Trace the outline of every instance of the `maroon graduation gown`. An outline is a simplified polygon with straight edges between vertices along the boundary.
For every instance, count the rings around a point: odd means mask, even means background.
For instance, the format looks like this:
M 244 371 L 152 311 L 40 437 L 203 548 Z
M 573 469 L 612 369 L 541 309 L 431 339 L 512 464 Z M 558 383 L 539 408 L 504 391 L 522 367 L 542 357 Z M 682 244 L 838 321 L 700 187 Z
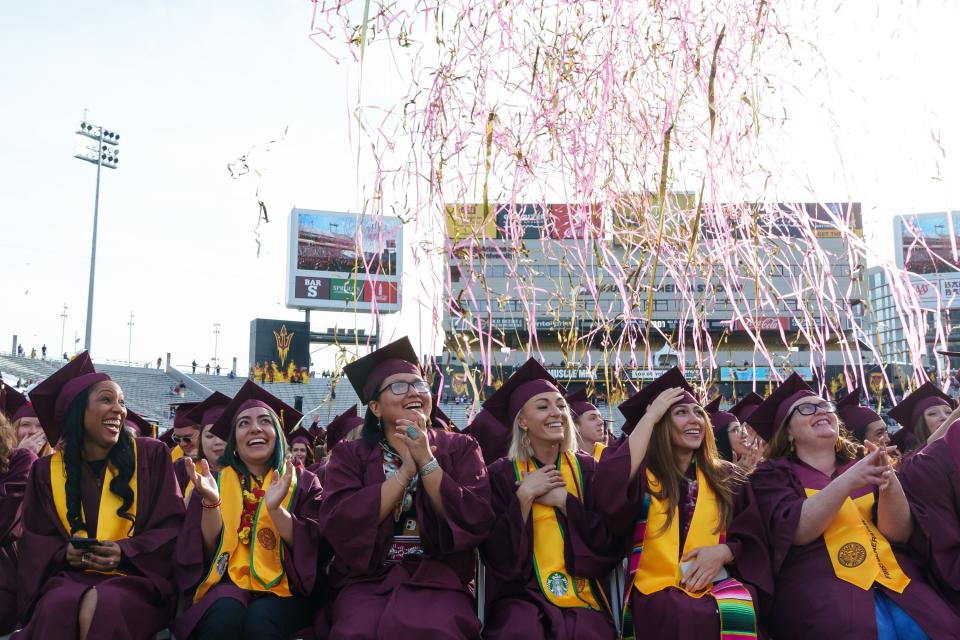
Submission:
M 901 482 L 908 498 L 918 527 L 922 530 L 924 536 L 914 536 L 925 566 L 936 585 L 955 611 L 960 615 L 960 422 L 950 428 L 944 437 L 928 445 L 902 462 L 900 472 Z
M 306 468 L 318 477 L 322 487 L 324 484 L 324 471 L 327 464 L 328 457 L 324 457 L 324 458 Z
M 501 458 L 489 467 L 493 509 L 497 516 L 493 532 L 481 548 L 487 572 L 488 604 L 483 637 L 492 640 L 505 638 L 546 639 L 607 639 L 615 637 L 615 629 L 609 611 L 596 611 L 586 608 L 561 608 L 551 603 L 543 594 L 533 563 L 533 522 L 530 516 L 525 523 L 521 514 L 513 462 L 507 458 Z M 596 597 L 601 604 L 610 573 L 623 558 L 623 543 L 613 539 L 601 517 L 595 513 L 592 485 L 596 466 L 591 454 L 576 452 L 582 471 L 585 496 L 583 503 L 573 495 L 567 495 L 566 514 L 558 513 L 558 519 L 565 535 L 564 558 L 567 569 L 572 575 L 597 579 L 594 585 Z
M 34 453 L 26 449 L 13 449 L 8 471 L 0 475 L 0 635 L 10 633 L 15 627 L 17 619 L 16 593 L 17 575 L 17 540 L 20 535 L 21 506 L 30 469 L 37 459 Z
M 394 517 L 379 519 L 381 485 L 385 480 L 380 446 L 361 440 L 339 443 L 331 452 L 325 472 L 325 496 L 321 511 L 321 529 L 336 553 L 330 568 L 331 582 L 340 590 L 330 610 L 330 639 L 355 638 L 429 640 L 479 637 L 479 623 L 467 585 L 475 575 L 475 549 L 487 537 L 494 522 L 488 477 L 477 443 L 464 434 L 430 430 L 431 444 L 437 448 L 434 454 L 444 473 L 440 488 L 445 514 L 435 512 L 421 480 L 415 493 L 414 503 L 423 555 L 395 564 L 386 563 L 394 533 Z M 324 632 L 318 625 L 317 636 Z
M 315 475 L 303 469 L 297 469 L 298 484 L 290 513 L 293 518 L 293 546 L 283 541 L 283 566 L 293 596 L 310 598 L 321 593 L 325 584 L 323 569 L 330 556 L 329 546 L 322 540 L 319 529 L 318 518 L 322 496 L 321 486 Z M 200 601 L 191 605 L 194 591 L 207 574 L 212 558 L 204 554 L 201 527 L 202 510 L 200 495 L 195 492 L 191 494 L 182 530 L 177 540 L 174 558 L 176 579 L 187 608 L 170 626 L 176 638 L 188 638 L 199 621 L 212 604 L 221 598 L 232 598 L 247 605 L 257 594 L 239 588 L 226 577 L 208 591 Z
M 634 589 L 630 590 L 630 604 L 634 623 L 637 628 L 637 637 L 686 639 L 693 640 L 720 638 L 720 621 L 715 600 L 711 597 L 694 598 L 677 588 L 669 587 L 647 596 Z M 648 491 L 645 466 L 641 465 L 633 480 L 629 482 L 630 460 L 630 448 L 624 439 L 614 450 L 605 450 L 598 465 L 594 488 L 598 511 L 602 513 L 612 531 L 629 536 L 624 555 L 631 550 L 636 519 L 640 514 L 645 495 Z M 728 529 L 726 542 L 735 557 L 735 564 L 739 567 L 740 539 L 732 533 L 733 525 L 740 516 L 735 504 L 734 521 Z M 759 608 L 756 591 L 745 583 L 753 598 L 755 610 Z M 728 567 L 736 579 L 740 577 L 735 567 Z
M 801 462 L 779 457 L 758 466 L 751 477 L 750 494 L 751 506 L 763 528 L 758 538 L 755 527 L 741 527 L 736 533 L 744 539 L 754 536 L 753 544 L 742 544 L 737 563 L 743 577 L 765 592 L 763 613 L 770 635 L 778 640 L 786 640 L 829 637 L 847 640 L 874 640 L 877 636 L 876 617 L 873 590 L 864 590 L 836 577 L 823 536 L 806 545 L 793 544 L 805 498 L 804 485 L 817 490 L 823 486 L 810 486 L 817 475 L 824 486 L 828 479 L 818 471 Z M 926 581 L 907 553 L 891 543 L 899 566 L 911 580 L 902 595 L 878 586 L 932 638 L 941 639 L 960 638 L 960 620 Z M 853 463 L 849 463 L 837 468 L 834 478 Z
M 22 511 L 23 534 L 19 544 L 18 603 L 25 627 L 14 638 L 77 638 L 77 616 L 81 597 L 91 586 L 97 589 L 98 603 L 89 634 L 90 638 L 151 638 L 168 625 L 177 602 L 170 559 L 183 518 L 184 506 L 176 483 L 167 447 L 154 439 L 137 438 L 137 521 L 133 536 L 118 542 L 123 554 L 121 568 L 127 575 L 113 576 L 75 570 L 66 563 L 65 556 L 69 535 L 61 523 L 54 506 L 50 483 L 50 458 L 42 458 L 35 465 L 28 484 Z M 85 472 L 81 480 L 81 496 L 88 528 L 95 531 L 100 495 L 99 479 Z
M 186 489 L 190 481 L 188 474 L 185 467 L 185 462 L 186 456 L 182 456 L 172 463 L 176 480 L 182 496 L 186 491 Z

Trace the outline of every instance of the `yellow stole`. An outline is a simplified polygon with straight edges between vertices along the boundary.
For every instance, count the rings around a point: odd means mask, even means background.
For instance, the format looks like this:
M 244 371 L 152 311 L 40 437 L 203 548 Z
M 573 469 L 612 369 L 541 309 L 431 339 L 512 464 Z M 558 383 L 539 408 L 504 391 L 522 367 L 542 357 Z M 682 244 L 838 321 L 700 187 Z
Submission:
M 875 500 L 875 495 L 871 492 L 856 499 L 846 498 L 837 514 L 823 534 L 824 539 L 836 577 L 868 591 L 876 582 L 898 593 L 902 593 L 910 581 L 901 569 L 887 540 L 872 522 L 872 510 Z M 810 497 L 818 493 L 816 489 L 805 489 L 806 496 Z
M 176 445 L 173 449 L 170 450 L 171 460 L 173 462 L 182 457 L 183 457 L 184 453 L 180 446 Z
M 698 486 L 697 500 L 681 556 L 680 549 L 680 529 L 678 509 L 674 508 L 670 526 L 664 529 L 666 523 L 668 503 L 652 496 L 661 489 L 657 478 L 647 469 L 647 482 L 651 496 L 642 551 L 633 584 L 641 593 L 648 595 L 670 587 L 678 588 L 691 596 L 698 598 L 710 593 L 710 588 L 697 592 L 687 591 L 680 583 L 681 578 L 680 559 L 695 548 L 720 544 L 720 532 L 714 532 L 721 518 L 716 496 L 699 467 L 696 471 Z
M 570 575 L 565 566 L 564 545 L 565 535 L 554 507 L 533 503 L 532 510 L 534 547 L 533 558 L 534 567 L 542 593 L 555 606 L 567 608 L 589 608 L 593 610 L 603 610 L 594 594 L 590 579 Z M 582 475 L 576 455 L 564 451 L 558 460 L 558 468 L 566 484 L 566 491 L 583 501 Z M 518 480 L 522 480 L 525 474 L 536 471 L 536 464 L 528 459 L 524 464 L 514 460 L 514 470 Z
M 596 442 L 594 446 L 593 455 L 595 461 L 599 462 L 601 457 L 602 453 L 607 446 L 604 443 Z
M 278 531 L 264 505 L 262 497 L 257 508 L 251 527 L 249 544 L 241 542 L 238 533 L 243 507 L 243 498 L 240 477 L 232 467 L 226 467 L 217 475 L 221 502 L 222 527 L 219 544 L 207 574 L 198 587 L 193 599 L 195 604 L 227 573 L 231 582 L 242 590 L 258 592 L 268 592 L 281 597 L 291 597 L 291 593 L 283 565 L 283 544 Z M 297 476 L 295 472 L 283 504 L 290 511 L 297 486 Z M 272 482 L 272 472 L 268 472 L 262 488 L 266 492 Z
M 110 482 L 115 478 L 118 472 L 112 463 L 108 463 L 102 485 L 98 514 L 97 528 L 95 532 L 81 530 L 72 535 L 79 537 L 92 538 L 99 540 L 119 541 L 133 536 L 135 524 L 117 515 L 117 511 L 122 505 L 122 499 L 109 489 Z M 67 503 L 65 483 L 66 473 L 62 450 L 56 450 L 50 457 L 50 476 L 53 501 L 59 520 L 69 536 L 71 529 L 67 517 Z M 129 510 L 130 517 L 136 518 L 137 500 L 137 448 L 135 438 L 133 442 L 134 460 L 134 472 L 130 480 L 130 487 L 133 493 L 133 501 Z M 118 571 L 105 572 L 112 575 L 123 575 Z M 81 503 L 81 513 L 86 520 Z

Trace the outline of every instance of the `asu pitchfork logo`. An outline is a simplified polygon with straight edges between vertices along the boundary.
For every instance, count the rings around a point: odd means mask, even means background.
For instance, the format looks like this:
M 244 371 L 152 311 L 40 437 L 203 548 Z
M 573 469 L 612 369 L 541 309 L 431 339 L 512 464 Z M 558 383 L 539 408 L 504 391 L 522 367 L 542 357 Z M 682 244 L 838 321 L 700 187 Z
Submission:
M 295 333 L 296 332 L 288 332 L 284 323 L 279 332 L 273 330 L 279 360 L 281 368 L 285 366 L 285 361 L 289 353 L 290 346 Z

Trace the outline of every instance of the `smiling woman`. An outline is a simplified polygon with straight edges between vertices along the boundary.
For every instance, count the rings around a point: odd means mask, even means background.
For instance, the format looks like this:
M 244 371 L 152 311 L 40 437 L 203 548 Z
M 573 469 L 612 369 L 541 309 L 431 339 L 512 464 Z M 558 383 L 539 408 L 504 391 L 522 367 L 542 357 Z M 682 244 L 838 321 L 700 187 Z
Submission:
M 326 466 L 322 523 L 323 531 L 336 553 L 330 568 L 331 582 L 340 590 L 330 609 L 331 630 L 316 628 L 317 637 L 361 638 L 478 638 L 480 628 L 468 586 L 475 574 L 474 550 L 487 535 L 493 522 L 486 469 L 475 441 L 468 436 L 429 427 L 432 399 L 410 342 L 405 337 L 349 364 L 343 369 L 363 403 L 367 404 L 362 438 L 333 446 Z
M 606 597 L 598 580 L 604 579 L 622 558 L 622 545 L 613 539 L 594 507 L 593 481 L 596 465 L 591 453 L 577 451 L 576 427 L 558 383 L 539 363 L 530 358 L 483 405 L 498 422 L 512 427 L 506 435 L 511 441 L 508 456 L 489 465 L 496 525 L 481 550 L 488 568 L 496 580 L 497 589 L 484 630 L 485 639 L 512 638 L 602 639 L 614 637 L 615 631 Z
M 599 508 L 611 529 L 630 538 L 623 550 L 629 555 L 629 569 L 624 610 L 624 634 L 640 637 L 668 637 L 682 639 L 720 638 L 729 634 L 744 638 L 757 637 L 756 594 L 733 577 L 741 542 L 727 533 L 736 516 L 735 500 L 743 485 L 744 474 L 734 465 L 718 457 L 710 421 L 680 370 L 674 367 L 619 406 L 631 429 L 626 441 L 600 459 L 595 486 Z
M 23 536 L 20 542 L 19 599 L 25 638 L 77 637 L 150 638 L 166 626 L 176 602 L 169 557 L 184 514 L 168 452 L 161 443 L 145 438 L 133 438 L 123 426 L 127 412 L 122 389 L 105 374 L 96 372 L 86 352 L 43 381 L 30 395 L 49 442 L 62 442 L 54 454 L 36 462 L 23 503 Z
M 858 460 L 858 448 L 841 437 L 835 404 L 820 397 L 795 373 L 778 386 L 749 418 L 759 435 L 768 441 L 767 460 L 759 465 L 751 478 L 752 511 L 758 519 L 738 532 L 753 544 L 743 544 L 738 564 L 745 578 L 770 595 L 765 613 L 768 632 L 779 640 L 824 637 L 960 638 L 960 620 L 925 579 L 911 557 L 896 545 L 909 541 L 928 549 L 924 531 L 915 529 L 910 507 L 888 457 L 896 448 L 881 447 L 865 440 L 866 454 Z
M 312 624 L 314 612 L 308 601 L 323 581 L 320 569 L 329 559 L 324 550 L 317 520 L 321 498 L 320 484 L 315 475 L 286 461 L 284 430 L 294 430 L 302 418 L 301 414 L 249 380 L 211 426 L 210 434 L 226 442 L 216 477 L 205 459 L 195 465 L 189 458 L 185 464 L 194 490 L 188 503 L 186 520 L 177 545 L 175 559 L 180 587 L 191 605 L 171 626 L 177 638 L 249 638 L 284 639 Z

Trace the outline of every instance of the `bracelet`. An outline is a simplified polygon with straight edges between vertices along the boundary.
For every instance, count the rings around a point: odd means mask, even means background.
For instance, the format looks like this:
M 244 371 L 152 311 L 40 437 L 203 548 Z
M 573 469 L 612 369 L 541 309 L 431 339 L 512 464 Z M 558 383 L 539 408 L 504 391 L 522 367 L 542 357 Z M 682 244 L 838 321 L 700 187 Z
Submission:
M 404 490 L 408 489 L 409 481 L 405 482 L 399 478 L 401 474 L 398 472 L 396 472 L 391 475 L 391 477 L 397 480 L 397 481 Z
M 434 457 L 427 463 L 423 465 L 420 469 L 420 477 L 423 478 L 429 475 L 435 471 L 440 468 L 439 461 Z
M 201 498 L 201 507 L 204 509 L 215 509 L 220 507 L 223 499 L 219 499 L 216 503 L 208 505 Z

